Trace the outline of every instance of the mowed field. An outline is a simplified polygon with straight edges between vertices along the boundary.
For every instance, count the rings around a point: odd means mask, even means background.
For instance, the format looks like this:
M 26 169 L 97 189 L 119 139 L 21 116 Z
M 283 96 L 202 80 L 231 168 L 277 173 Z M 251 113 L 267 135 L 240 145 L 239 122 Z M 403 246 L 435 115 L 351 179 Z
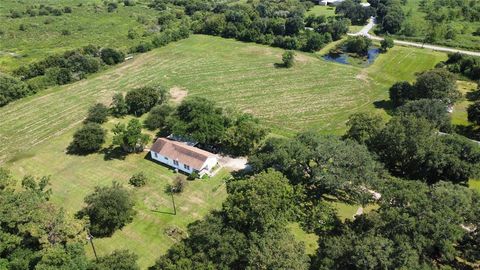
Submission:
M 320 132 L 338 134 L 343 133 L 349 114 L 360 111 L 370 111 L 386 116 L 384 110 L 376 108 L 374 103 L 388 98 L 387 89 L 397 80 L 413 80 L 416 72 L 431 68 L 439 61 L 445 59 L 446 55 L 425 50 L 397 47 L 379 57 L 373 65 L 365 69 L 323 61 L 313 54 L 298 53 L 296 65 L 290 69 L 276 68 L 274 64 L 280 62 L 282 50 L 264 46 L 207 36 L 195 35 L 190 38 L 142 55 L 87 79 L 70 85 L 49 89 L 38 94 L 12 103 L 0 109 L 0 165 L 10 168 L 18 178 L 28 174 L 51 176 L 53 195 L 52 200 L 72 214 L 82 207 L 84 197 L 98 185 L 110 185 L 113 180 L 128 186 L 127 181 L 132 174 L 143 170 L 151 180 L 144 188 L 132 189 L 137 201 L 135 208 L 138 212 L 133 222 L 109 238 L 95 240 L 99 255 L 105 255 L 115 249 L 127 248 L 139 254 L 142 270 L 151 264 L 177 240 L 164 232 L 174 226 L 185 230 L 188 223 L 201 218 L 212 209 L 218 209 L 226 196 L 224 180 L 230 176 L 226 170 L 212 179 L 189 182 L 185 192 L 176 198 L 178 214 L 173 216 L 171 200 L 164 189 L 176 177 L 169 169 L 145 159 L 146 153 L 130 155 L 123 159 L 110 157 L 101 153 L 85 156 L 69 156 L 65 152 L 74 131 L 80 126 L 89 106 L 97 102 L 109 103 L 114 92 L 124 92 L 136 87 L 150 84 L 159 83 L 171 88 L 187 90 L 188 96 L 203 96 L 215 100 L 222 106 L 255 114 L 277 135 L 290 136 L 301 130 L 314 129 Z M 347 219 L 357 208 L 339 205 L 339 215 Z M 314 241 L 304 234 L 309 252 L 315 248 Z M 104 127 L 110 129 L 118 119 L 111 119 Z M 88 244 L 85 249 L 92 255 Z M 293 229 L 298 235 L 302 233 Z

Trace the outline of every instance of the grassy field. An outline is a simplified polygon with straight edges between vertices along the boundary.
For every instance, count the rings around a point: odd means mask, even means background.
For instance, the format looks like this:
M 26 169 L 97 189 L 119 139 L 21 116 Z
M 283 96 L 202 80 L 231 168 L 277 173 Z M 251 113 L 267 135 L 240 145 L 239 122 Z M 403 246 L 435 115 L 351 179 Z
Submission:
M 68 6 L 72 8 L 72 13 L 59 16 L 40 16 L 32 17 L 25 15 L 20 18 L 9 18 L 10 10 L 25 12 L 26 6 L 40 3 L 30 0 L 25 1 L 9 0 L 2 0 L 0 6 L 0 15 L 2 23 L 0 25 L 0 71 L 6 72 L 14 69 L 23 64 L 42 59 L 47 55 L 54 53 L 77 48 L 90 44 L 100 45 L 106 47 L 111 46 L 125 50 L 140 43 L 144 39 L 148 39 L 149 37 L 142 37 L 143 33 L 147 35 L 154 30 L 157 12 L 148 8 L 139 1 L 136 6 L 126 7 L 122 4 L 118 4 L 118 8 L 113 12 L 109 13 L 101 0 L 42 0 L 41 4 L 58 8 Z M 129 29 L 133 29 L 139 33 L 139 37 L 130 40 L 127 36 Z M 20 25 L 25 25 L 26 31 L 19 31 Z M 67 35 L 61 34 L 65 29 L 71 33 Z
M 173 206 L 170 195 L 165 192 L 168 184 L 177 176 L 172 170 L 146 159 L 147 153 L 133 154 L 124 158 L 111 158 L 107 155 L 101 154 L 94 154 L 86 156 L 74 156 L 65 154 L 65 148 L 69 143 L 73 134 L 72 129 L 50 141 L 36 147 L 26 154 L 18 156 L 6 164 L 18 178 L 26 174 L 43 175 L 50 175 L 53 193 L 52 200 L 72 215 L 82 207 L 84 197 L 93 191 L 94 187 L 98 185 L 104 186 L 116 181 L 129 188 L 133 193 L 136 199 L 135 209 L 137 213 L 133 221 L 120 231 L 116 232 L 111 238 L 95 239 L 95 245 L 100 256 L 108 254 L 116 249 L 130 249 L 140 256 L 139 263 L 143 270 L 153 264 L 155 259 L 165 252 L 174 242 L 179 241 L 175 237 L 167 235 L 165 231 L 170 228 L 179 228 L 185 231 L 188 224 L 203 217 L 207 213 L 213 209 L 219 209 L 226 196 L 225 185 L 225 178 L 229 177 L 229 173 L 224 170 L 211 179 L 193 181 L 189 181 L 184 192 L 179 195 L 175 195 L 177 214 L 173 216 Z M 128 179 L 136 172 L 143 172 L 150 178 L 146 186 L 139 188 L 133 188 L 128 183 Z M 113 119 L 103 126 L 110 130 L 118 120 Z M 94 256 L 88 244 L 86 250 L 89 257 Z
M 327 17 L 335 16 L 335 7 L 318 5 L 316 5 L 306 13 L 308 14 L 306 15 L 312 14 L 317 16 L 324 15 Z
M 449 40 L 440 37 L 436 42 L 437 44 L 452 47 L 460 47 L 475 50 L 480 50 L 480 37 L 472 34 L 480 26 L 480 22 L 460 21 L 459 20 L 450 22 L 451 26 L 455 29 L 456 36 L 453 40 Z M 404 37 L 400 35 L 395 36 L 396 38 L 405 39 L 409 39 L 420 42 L 424 39 L 429 28 L 429 23 L 425 18 L 426 14 L 418 9 L 421 0 L 408 0 L 403 8 L 406 15 L 406 19 L 403 25 L 413 25 L 416 29 L 416 33 L 410 37 Z
M 98 251 L 102 256 L 117 248 L 128 248 L 139 254 L 142 268 L 152 264 L 175 240 L 165 234 L 165 230 L 174 226 L 184 229 L 189 222 L 199 219 L 212 209 L 219 208 L 225 197 L 224 178 L 230 176 L 225 170 L 213 179 L 190 182 L 185 192 L 177 197 L 178 214 L 173 217 L 170 197 L 164 192 L 167 184 L 173 180 L 174 174 L 166 168 L 145 159 L 145 154 L 130 155 L 124 160 L 97 154 L 82 157 L 66 155 L 65 150 L 75 129 L 79 127 L 89 106 L 99 101 L 108 104 L 114 92 L 124 92 L 134 87 L 157 83 L 186 90 L 190 96 L 206 96 L 226 106 L 255 114 L 278 135 L 291 135 L 300 130 L 314 129 L 320 132 L 340 134 L 345 130 L 344 124 L 351 112 L 370 111 L 386 115 L 377 103 L 387 98 L 387 90 L 393 82 L 400 80 L 413 80 L 415 73 L 432 67 L 446 55 L 425 50 L 397 47 L 379 57 L 373 65 L 365 69 L 323 61 L 313 54 L 298 53 L 296 65 L 291 69 L 276 68 L 274 64 L 280 62 L 282 50 L 254 44 L 250 44 L 208 36 L 195 35 L 189 39 L 181 41 L 139 56 L 116 67 L 102 72 L 90 78 L 67 86 L 55 87 L 0 108 L 0 142 L 0 164 L 9 167 L 18 178 L 26 174 L 51 175 L 54 194 L 53 201 L 66 208 L 67 212 L 72 214 L 81 208 L 84 196 L 92 191 L 96 185 L 108 185 L 114 180 L 125 184 L 133 173 L 143 171 L 152 179 L 147 186 L 133 191 L 137 199 L 136 209 L 138 213 L 133 222 L 110 238 L 96 240 Z M 336 205 L 342 219 L 351 217 L 357 206 Z M 314 249 L 314 240 L 304 236 L 308 251 Z M 110 120 L 105 127 L 113 127 L 115 120 Z M 301 232 L 297 230 L 298 238 L 302 240 Z

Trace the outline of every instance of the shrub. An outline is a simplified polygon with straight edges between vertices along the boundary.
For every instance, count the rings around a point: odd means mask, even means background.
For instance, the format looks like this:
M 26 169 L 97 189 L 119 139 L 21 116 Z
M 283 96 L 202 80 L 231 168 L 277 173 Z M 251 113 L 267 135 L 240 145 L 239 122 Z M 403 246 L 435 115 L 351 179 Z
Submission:
M 125 57 L 125 55 L 121 52 L 117 50 L 110 48 L 105 48 L 100 51 L 100 56 L 103 62 L 108 65 L 112 65 L 120 63 L 124 61 Z
M 126 6 L 135 6 L 135 4 L 136 4 L 134 0 L 125 0 L 123 2 L 125 7 Z
M 141 88 L 134 89 L 128 92 L 125 97 L 125 101 L 129 109 L 129 113 L 139 116 L 149 111 L 159 102 L 163 102 L 163 97 L 167 91 L 160 87 L 143 87 Z
M 97 103 L 89 109 L 88 114 L 85 120 L 86 123 L 90 122 L 95 123 L 101 124 L 107 121 L 108 113 L 109 113 L 108 109 L 105 105 L 101 103 Z
M 112 2 L 111 2 L 107 4 L 107 11 L 110 13 L 116 10 L 118 6 L 116 3 Z
M 110 108 L 114 116 L 118 117 L 126 115 L 128 112 L 128 107 L 125 101 L 124 97 L 122 93 L 116 93 L 112 98 L 112 103 Z
M 384 40 L 381 41 L 381 49 L 384 53 L 385 52 L 389 49 L 394 47 L 394 42 L 392 38 L 390 37 L 385 37 Z
M 72 8 L 68 6 L 67 6 L 63 8 L 63 12 L 66 13 L 72 13 Z
M 84 125 L 81 129 L 77 130 L 73 136 L 73 140 L 70 144 L 67 149 L 69 153 L 80 154 L 85 154 L 92 153 L 99 150 L 105 141 L 105 132 L 99 124 L 95 123 L 89 123 Z
M 0 107 L 1 107 L 12 101 L 29 95 L 35 92 L 33 89 L 23 82 L 13 77 L 5 75 L 0 75 Z
M 152 45 L 149 43 L 142 43 L 138 45 L 133 49 L 133 52 L 142 53 L 144 53 L 150 51 L 152 49 Z
M 132 186 L 136 187 L 140 187 L 145 186 L 148 180 L 146 176 L 141 172 L 133 175 L 132 176 L 129 180 L 129 182 Z
M 26 31 L 27 29 L 27 28 L 24 24 L 20 24 L 19 26 L 19 30 L 22 31 Z
M 61 34 L 65 36 L 70 35 L 71 35 L 71 31 L 67 29 L 65 29 L 61 31 Z
M 468 119 L 469 121 L 478 125 L 480 125 L 480 101 L 476 101 L 476 102 L 470 105 L 467 110 L 468 112 Z
M 170 191 L 174 193 L 182 193 L 187 183 L 183 176 L 177 176 L 174 181 L 172 185 L 170 187 Z M 195 172 L 194 172 L 189 176 L 189 180 L 190 178 L 195 173 L 198 177 L 198 173 Z M 192 179 L 196 179 L 196 176 L 195 178 Z
M 296 52 L 288 50 L 290 51 L 285 51 L 282 56 L 283 65 L 287 68 L 289 68 L 293 66 L 295 59 L 295 53 Z
M 372 43 L 372 42 L 369 38 L 361 36 L 355 36 L 353 37 L 349 37 L 345 43 L 345 48 L 347 52 L 354 53 L 363 56 L 368 54 L 368 50 Z

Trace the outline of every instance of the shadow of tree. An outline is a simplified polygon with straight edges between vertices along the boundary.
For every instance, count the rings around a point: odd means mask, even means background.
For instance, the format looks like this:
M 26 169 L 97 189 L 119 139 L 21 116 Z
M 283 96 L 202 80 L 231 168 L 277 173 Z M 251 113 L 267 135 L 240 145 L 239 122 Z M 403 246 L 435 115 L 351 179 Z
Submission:
M 480 127 L 477 127 L 473 125 L 454 125 L 454 131 L 459 134 L 473 140 L 480 141 Z
M 480 90 L 476 90 L 478 91 L 468 92 L 466 95 L 467 100 L 471 101 L 475 101 L 480 100 Z
M 394 114 L 394 108 L 392 102 L 389 100 L 381 100 L 377 101 L 374 101 L 373 104 L 375 108 L 380 109 L 384 109 L 387 114 L 392 115 Z
M 107 148 L 105 148 L 100 151 L 100 152 L 104 154 L 104 160 L 107 161 L 116 159 L 119 160 L 125 160 L 125 158 L 128 154 L 120 147 L 116 147 L 112 145 L 111 145 Z

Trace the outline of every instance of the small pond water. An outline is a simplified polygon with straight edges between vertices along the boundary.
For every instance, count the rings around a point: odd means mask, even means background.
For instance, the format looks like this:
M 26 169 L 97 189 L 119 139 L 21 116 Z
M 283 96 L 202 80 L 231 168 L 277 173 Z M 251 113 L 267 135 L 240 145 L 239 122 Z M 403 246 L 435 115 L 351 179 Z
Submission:
M 339 53 L 331 53 L 323 56 L 323 59 L 334 62 L 350 65 L 355 63 L 359 63 L 363 66 L 367 66 L 373 63 L 380 53 L 380 49 L 372 47 L 368 51 L 368 56 L 364 58 L 357 58 L 343 52 Z

